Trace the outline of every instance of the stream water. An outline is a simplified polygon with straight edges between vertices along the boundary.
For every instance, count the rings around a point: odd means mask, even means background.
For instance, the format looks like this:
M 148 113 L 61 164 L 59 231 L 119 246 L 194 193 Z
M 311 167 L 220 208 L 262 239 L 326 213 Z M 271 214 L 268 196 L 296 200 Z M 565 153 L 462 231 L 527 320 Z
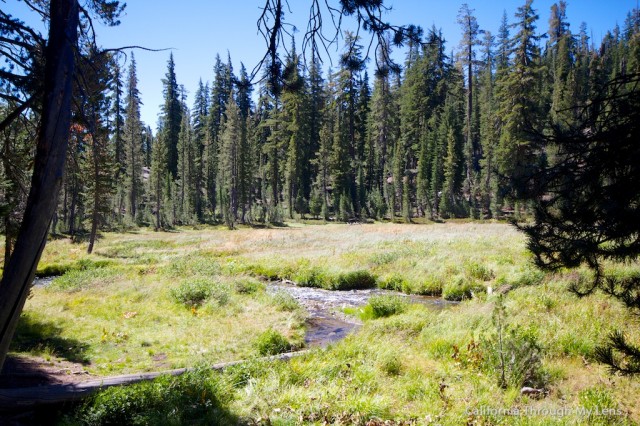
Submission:
M 316 288 L 300 287 L 293 284 L 275 282 L 269 284 L 268 291 L 273 292 L 281 291 L 290 294 L 309 312 L 305 341 L 308 346 L 323 346 L 340 340 L 360 326 L 359 322 L 344 315 L 339 310 L 348 307 L 358 307 L 366 305 L 370 297 L 376 295 L 396 295 L 407 299 L 412 303 L 420 303 L 432 309 L 439 310 L 452 304 L 439 298 L 415 295 L 409 295 L 392 291 L 377 289 L 342 291 L 333 291 Z
M 54 276 L 50 276 L 52 277 L 36 277 L 33 282 L 32 285 L 34 287 L 45 287 L 51 284 L 54 279 L 57 278 Z

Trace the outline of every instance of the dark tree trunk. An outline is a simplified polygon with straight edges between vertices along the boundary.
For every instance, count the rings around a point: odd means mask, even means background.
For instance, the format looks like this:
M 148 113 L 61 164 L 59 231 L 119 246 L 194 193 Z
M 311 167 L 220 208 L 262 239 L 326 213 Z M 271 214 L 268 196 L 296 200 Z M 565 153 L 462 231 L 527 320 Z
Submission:
M 99 148 L 95 133 L 92 135 L 93 145 L 93 155 L 94 177 L 93 211 L 92 212 L 92 222 L 89 243 L 87 250 L 88 254 L 92 253 L 97 233 L 97 230 L 100 217 L 99 211 L 100 205 L 100 193 L 101 189 L 100 182 L 100 173 Z
M 49 226 L 57 205 L 57 195 L 61 186 L 70 127 L 72 82 L 75 70 L 74 51 L 77 41 L 77 32 L 79 13 L 77 0 L 50 0 L 50 15 L 49 39 L 45 54 L 45 66 L 42 116 L 39 127 L 32 182 L 21 227 L 9 262 L 5 267 L 4 274 L 0 283 L 0 369 L 3 364 L 36 271 L 37 265 L 46 243 Z
M 156 181 L 156 222 L 155 229 L 153 230 L 157 231 L 160 229 L 161 225 L 161 181 L 159 175 Z

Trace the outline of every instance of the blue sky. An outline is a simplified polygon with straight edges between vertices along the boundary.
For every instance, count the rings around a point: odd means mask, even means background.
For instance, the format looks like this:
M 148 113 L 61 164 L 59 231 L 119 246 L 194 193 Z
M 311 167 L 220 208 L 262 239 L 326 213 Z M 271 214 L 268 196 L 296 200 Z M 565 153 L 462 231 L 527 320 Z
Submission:
M 217 52 L 225 60 L 229 51 L 236 73 L 242 61 L 250 71 L 264 54 L 265 42 L 257 32 L 256 23 L 265 0 L 181 0 L 129 0 L 120 26 L 113 28 L 97 27 L 98 39 L 102 46 L 111 48 L 132 45 L 138 45 L 151 48 L 173 48 L 178 83 L 184 85 L 189 93 L 189 106 L 200 78 L 206 82 L 213 78 L 212 69 Z M 443 31 L 449 52 L 458 46 L 460 29 L 456 22 L 457 12 L 465 1 L 475 12 L 480 28 L 496 33 L 505 9 L 510 23 L 516 10 L 525 0 L 386 0 L 392 9 L 386 18 L 394 24 L 415 24 L 427 29 L 434 25 Z M 577 32 L 581 22 L 587 23 L 593 42 L 599 43 L 603 35 L 617 24 L 622 26 L 628 12 L 637 6 L 637 0 L 568 0 L 567 14 L 573 31 Z M 149 52 L 138 50 L 135 54 L 138 67 L 139 87 L 143 104 L 141 118 L 155 130 L 157 117 L 162 101 L 162 79 L 165 73 L 169 52 Z M 289 0 L 291 12 L 286 19 L 300 28 L 297 38 L 301 40 L 308 13 L 309 0 Z M 18 0 L 0 0 L 0 7 L 7 12 L 31 23 L 36 17 L 26 12 L 24 4 Z M 534 0 L 534 6 L 540 17 L 537 26 L 540 33 L 547 31 L 550 6 L 557 0 Z

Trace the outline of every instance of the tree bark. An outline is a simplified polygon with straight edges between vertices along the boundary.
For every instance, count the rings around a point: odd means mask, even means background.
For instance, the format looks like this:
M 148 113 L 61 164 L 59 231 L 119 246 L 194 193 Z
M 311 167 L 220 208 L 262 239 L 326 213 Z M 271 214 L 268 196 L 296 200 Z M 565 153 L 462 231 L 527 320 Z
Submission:
M 92 253 L 97 233 L 98 224 L 100 217 L 99 211 L 100 205 L 100 193 L 101 189 L 100 182 L 100 171 L 99 150 L 97 138 L 95 131 L 92 135 L 93 149 L 94 183 L 93 206 L 89 244 L 87 250 L 88 254 Z
M 69 136 L 71 109 L 72 82 L 75 69 L 74 50 L 77 43 L 77 30 L 79 18 L 78 0 L 50 0 L 50 15 L 49 40 L 46 49 L 42 116 L 37 137 L 37 148 L 31 187 L 21 227 L 9 263 L 6 265 L 0 286 L 0 369 L 3 364 L 36 271 L 37 265 L 46 243 L 50 223 L 56 208 L 58 194 L 62 180 Z

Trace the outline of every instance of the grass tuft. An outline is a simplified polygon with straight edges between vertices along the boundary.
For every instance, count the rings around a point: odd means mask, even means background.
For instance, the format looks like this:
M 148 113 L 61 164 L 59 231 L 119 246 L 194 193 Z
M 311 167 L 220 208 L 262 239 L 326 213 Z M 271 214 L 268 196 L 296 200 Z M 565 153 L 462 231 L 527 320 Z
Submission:
M 286 337 L 276 330 L 272 329 L 268 329 L 258 337 L 255 343 L 255 346 L 258 352 L 262 356 L 268 356 L 288 352 L 292 349 L 292 345 Z

